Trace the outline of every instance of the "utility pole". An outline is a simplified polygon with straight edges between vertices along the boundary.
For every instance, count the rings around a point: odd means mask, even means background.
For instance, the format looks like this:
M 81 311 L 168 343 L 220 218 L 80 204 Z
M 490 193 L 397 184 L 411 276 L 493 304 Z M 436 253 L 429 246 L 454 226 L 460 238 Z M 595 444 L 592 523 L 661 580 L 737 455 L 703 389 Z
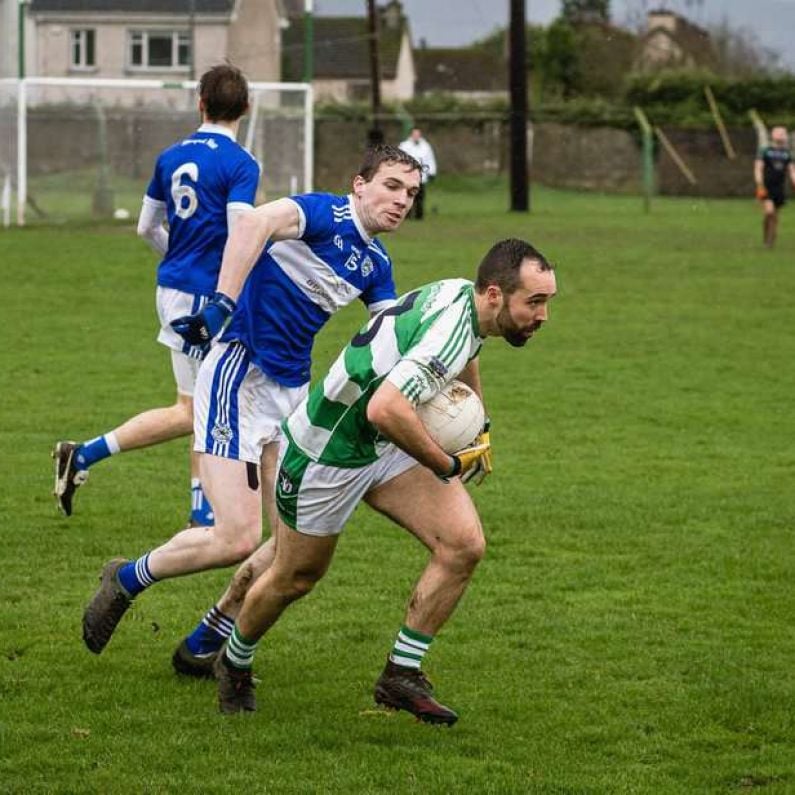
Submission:
M 312 83 L 314 68 L 313 59 L 314 35 L 313 0 L 305 0 L 304 21 L 304 59 L 303 82 L 308 83 Z
M 380 93 L 380 64 L 378 30 L 378 22 L 375 4 L 375 0 L 367 0 L 368 22 L 368 29 L 370 44 L 370 70 L 371 92 L 371 127 L 368 133 L 368 144 L 375 144 L 383 142 L 384 138 L 380 125 L 381 102 Z
M 196 71 L 195 66 L 195 0 L 188 0 L 188 13 L 189 35 L 189 80 L 195 80 Z
M 512 211 L 525 212 L 529 211 L 529 186 L 527 144 L 527 131 L 528 109 L 526 35 L 525 0 L 510 0 L 509 63 L 510 111 L 510 186 Z
M 19 79 L 23 79 L 26 74 L 26 58 L 25 35 L 26 7 L 28 0 L 18 0 L 18 74 Z

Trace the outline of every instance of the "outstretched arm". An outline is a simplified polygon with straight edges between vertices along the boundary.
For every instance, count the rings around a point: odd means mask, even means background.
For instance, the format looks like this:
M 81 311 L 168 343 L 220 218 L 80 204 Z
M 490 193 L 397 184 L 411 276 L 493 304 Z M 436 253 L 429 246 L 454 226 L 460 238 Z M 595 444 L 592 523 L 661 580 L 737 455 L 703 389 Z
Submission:
M 236 301 L 249 274 L 269 240 L 280 240 L 297 238 L 300 234 L 301 215 L 295 202 L 284 197 L 239 215 L 226 243 L 217 287 L 217 291 Z
M 302 230 L 303 216 L 295 202 L 287 198 L 274 201 L 240 215 L 232 228 L 225 247 L 216 292 L 198 313 L 177 318 L 171 322 L 172 328 L 190 344 L 205 346 L 223 330 L 230 319 L 236 307 L 236 302 L 247 278 L 268 240 L 280 240 L 300 237 Z

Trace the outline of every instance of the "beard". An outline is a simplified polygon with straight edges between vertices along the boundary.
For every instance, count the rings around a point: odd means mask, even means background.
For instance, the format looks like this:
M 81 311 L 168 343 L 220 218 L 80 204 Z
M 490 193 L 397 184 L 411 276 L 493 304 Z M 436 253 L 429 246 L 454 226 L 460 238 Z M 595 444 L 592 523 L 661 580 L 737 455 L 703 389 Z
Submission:
M 525 346 L 531 337 L 530 335 L 538 329 L 542 324 L 538 321 L 527 327 L 521 329 L 514 321 L 508 309 L 507 305 L 504 305 L 498 314 L 497 319 L 497 324 L 503 338 L 513 347 L 521 347 Z

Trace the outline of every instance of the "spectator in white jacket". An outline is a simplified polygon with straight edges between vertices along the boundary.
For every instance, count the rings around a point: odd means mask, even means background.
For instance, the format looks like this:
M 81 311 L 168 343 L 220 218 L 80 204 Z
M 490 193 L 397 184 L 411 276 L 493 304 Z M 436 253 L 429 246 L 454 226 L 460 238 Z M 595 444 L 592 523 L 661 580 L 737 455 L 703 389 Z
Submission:
M 431 145 L 423 136 L 420 128 L 413 127 L 409 137 L 399 144 L 400 149 L 408 153 L 420 162 L 423 167 L 422 180 L 419 193 L 415 196 L 412 217 L 418 220 L 422 219 L 424 215 L 424 198 L 427 184 L 434 179 L 437 173 L 437 166 L 435 156 Z

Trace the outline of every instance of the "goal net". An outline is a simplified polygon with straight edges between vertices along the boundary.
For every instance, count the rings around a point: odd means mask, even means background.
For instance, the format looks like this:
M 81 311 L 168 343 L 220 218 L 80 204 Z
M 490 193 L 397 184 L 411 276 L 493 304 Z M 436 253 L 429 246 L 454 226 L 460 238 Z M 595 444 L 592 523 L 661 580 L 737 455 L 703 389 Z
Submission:
M 31 78 L 0 82 L 0 190 L 5 184 L 17 223 L 58 223 L 81 220 L 136 217 L 159 151 L 194 132 L 200 122 L 195 82 L 171 83 L 147 80 L 101 80 Z M 238 142 L 254 154 L 262 167 L 258 202 L 295 192 L 312 190 L 312 92 L 306 84 L 250 83 L 251 110 L 239 127 Z

